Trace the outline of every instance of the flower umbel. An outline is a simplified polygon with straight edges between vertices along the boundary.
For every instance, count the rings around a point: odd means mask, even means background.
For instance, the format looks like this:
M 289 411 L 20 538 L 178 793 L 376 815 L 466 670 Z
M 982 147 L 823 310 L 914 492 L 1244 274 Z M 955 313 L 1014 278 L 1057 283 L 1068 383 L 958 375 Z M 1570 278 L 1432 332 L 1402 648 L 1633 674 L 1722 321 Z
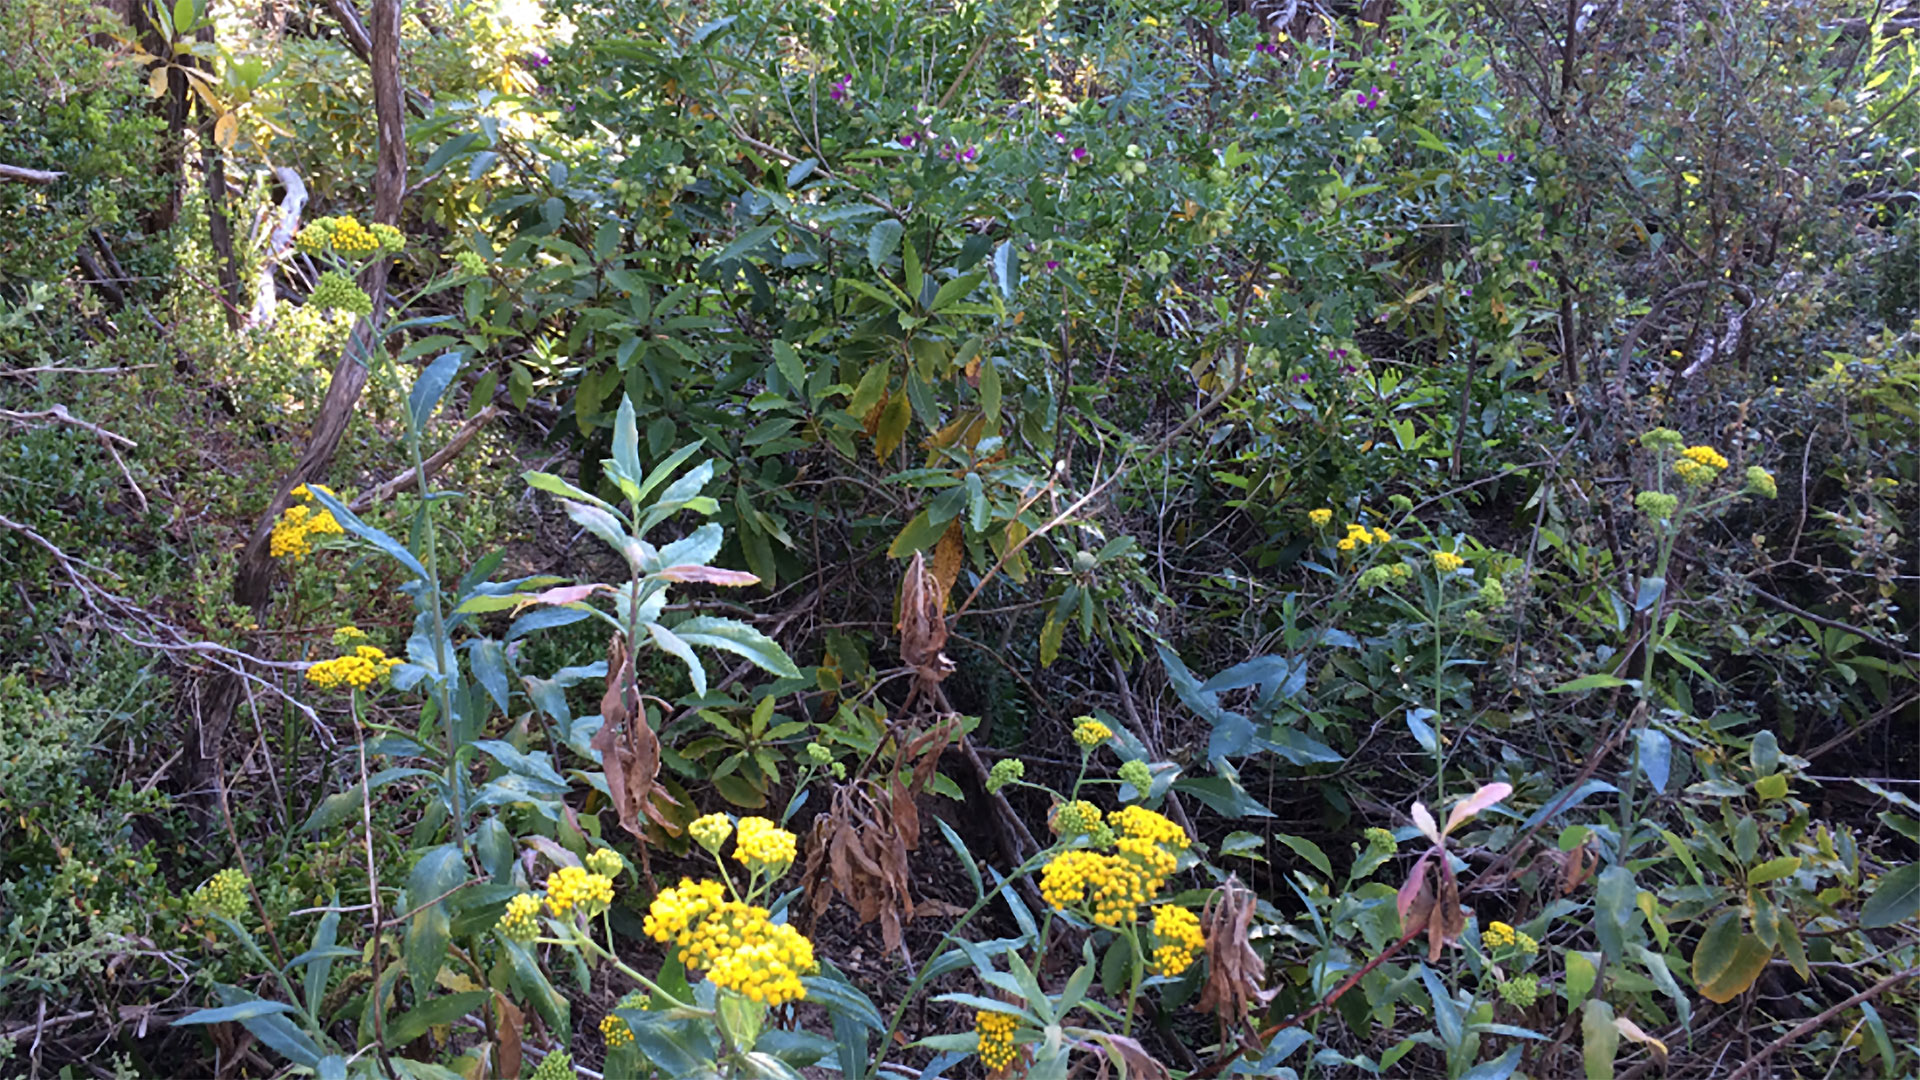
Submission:
M 350 654 L 312 664 L 305 672 L 308 681 L 323 689 L 348 688 L 366 690 L 389 676 L 392 669 L 401 662 L 396 658 L 388 657 L 378 646 L 360 645 Z
M 780 828 L 768 819 L 757 817 L 748 817 L 740 820 L 734 857 L 752 870 L 765 871 L 777 876 L 785 871 L 794 861 L 797 851 L 797 842 L 794 834 Z
M 1330 523 L 1333 515 L 1332 509 L 1321 508 L 1309 511 L 1308 517 L 1312 525 L 1316 527 L 1324 527 Z
M 622 1018 L 609 1012 L 600 1022 L 599 1029 L 607 1046 L 613 1048 L 623 1047 L 632 1044 L 634 1037 L 631 1027 Z
M 976 1011 L 976 1031 L 978 1039 L 978 1056 L 989 1071 L 999 1072 L 1012 1065 L 1017 1055 L 1013 1037 L 1018 1025 L 1018 1019 L 1010 1014 L 985 1009 Z
M 1159 943 L 1153 952 L 1153 964 L 1157 972 L 1175 977 L 1184 972 L 1191 964 L 1196 955 L 1205 949 L 1205 941 L 1198 918 L 1188 909 L 1169 904 L 1155 906 L 1152 929 L 1154 937 Z
M 208 912 L 236 921 L 244 915 L 247 908 L 250 879 L 241 870 L 228 868 L 218 872 L 195 892 L 193 899 L 195 906 Z
M 1433 554 L 1433 563 L 1436 570 L 1442 574 L 1450 574 L 1461 569 L 1465 564 L 1465 560 L 1455 553 L 1446 551 L 1438 551 Z
M 538 934 L 537 917 L 543 901 L 539 895 L 522 893 L 510 898 L 505 909 L 495 928 L 503 937 L 524 943 L 532 941 Z
M 732 833 L 733 826 L 725 814 L 713 813 L 698 818 L 689 825 L 688 831 L 692 838 L 703 848 L 711 853 L 717 854 Z
M 1089 716 L 1083 716 L 1078 719 L 1072 734 L 1074 741 L 1084 748 L 1092 749 L 1112 737 L 1113 732 L 1107 725 Z
M 609 877 L 582 868 L 569 866 L 561 868 L 550 875 L 547 885 L 547 904 L 553 915 L 564 919 L 577 909 L 591 918 L 599 915 L 610 906 L 613 898 L 613 882 Z

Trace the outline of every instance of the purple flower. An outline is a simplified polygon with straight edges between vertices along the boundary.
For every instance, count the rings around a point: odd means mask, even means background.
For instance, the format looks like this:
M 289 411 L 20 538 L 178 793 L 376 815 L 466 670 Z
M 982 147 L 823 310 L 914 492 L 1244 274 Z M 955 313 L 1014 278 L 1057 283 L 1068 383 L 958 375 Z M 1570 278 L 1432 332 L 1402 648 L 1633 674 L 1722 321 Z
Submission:
M 1354 365 L 1348 364 L 1342 364 L 1339 372 L 1344 376 L 1350 376 L 1356 373 L 1357 369 Z
M 1083 163 L 1087 160 L 1089 153 L 1087 149 L 1083 147 L 1077 147 L 1071 151 L 1069 156 L 1075 164 Z
M 1053 137 L 1057 144 L 1064 145 L 1067 141 L 1067 136 L 1061 132 L 1053 132 Z
M 1389 74 L 1393 74 L 1397 72 L 1397 59 L 1395 60 L 1390 60 L 1390 62 L 1387 70 Z
M 1260 118 L 1260 112 L 1253 112 L 1249 118 L 1256 121 Z
M 1310 380 L 1310 376 L 1306 373 L 1302 372 L 1295 375 L 1292 381 L 1297 384 L 1305 384 Z
M 1526 267 L 1530 272 L 1537 271 L 1539 265 L 1538 260 L 1527 260 Z
M 1254 46 L 1254 52 L 1271 55 L 1276 55 L 1278 51 L 1277 45 L 1270 42 L 1263 42 Z
M 848 96 L 851 76 L 846 76 L 832 83 L 829 94 L 831 101 L 838 102 L 845 100 Z
M 1511 153 L 1501 153 L 1497 155 L 1497 162 L 1501 164 L 1512 163 L 1515 159 L 1516 155 Z
M 915 136 L 911 133 L 905 133 L 900 136 L 898 142 L 905 148 L 911 149 L 915 144 Z
M 959 153 L 959 158 L 961 161 L 971 163 L 978 157 L 978 147 L 970 145 Z
M 1356 92 L 1356 103 L 1360 106 L 1367 109 L 1373 109 L 1378 107 L 1380 103 L 1380 89 L 1376 86 L 1372 86 L 1367 92 Z
M 1045 263 L 1045 269 L 1049 272 L 1059 269 L 1060 263 L 1058 260 L 1047 260 Z
M 1463 296 L 1470 297 L 1473 295 L 1473 290 L 1471 286 L 1466 286 L 1463 291 Z
M 1368 101 L 1366 94 L 1363 92 L 1356 92 L 1356 103 L 1362 107 L 1370 107 Z
M 529 51 L 524 58 L 524 62 L 527 67 L 536 70 L 543 69 L 552 63 L 551 57 L 540 50 L 535 49 Z

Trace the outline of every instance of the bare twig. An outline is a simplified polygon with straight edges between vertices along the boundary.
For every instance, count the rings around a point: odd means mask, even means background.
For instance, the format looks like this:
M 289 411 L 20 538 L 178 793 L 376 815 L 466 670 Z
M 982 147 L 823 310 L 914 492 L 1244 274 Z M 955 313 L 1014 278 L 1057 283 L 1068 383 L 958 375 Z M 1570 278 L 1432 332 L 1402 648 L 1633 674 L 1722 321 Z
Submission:
M 65 172 L 30 169 L 11 165 L 0 164 L 0 181 L 5 181 L 43 185 L 50 184 L 65 176 Z
M 1771 1056 L 1801 1037 L 1822 1028 L 1841 1013 L 1866 1001 L 1907 980 L 1920 975 L 1920 967 L 1913 967 L 1890 975 L 1875 984 L 1832 1006 L 1791 1029 L 1785 1034 L 1765 1046 L 1725 1080 L 1741 1080 L 1755 1073 Z
M 424 471 L 430 477 L 462 451 L 488 422 L 501 412 L 497 407 L 489 404 L 465 423 L 447 444 L 423 461 Z M 373 506 L 391 499 L 398 493 L 412 488 L 416 482 L 416 471 L 410 467 L 392 477 L 377 487 L 362 493 L 349 506 L 355 514 L 364 513 Z

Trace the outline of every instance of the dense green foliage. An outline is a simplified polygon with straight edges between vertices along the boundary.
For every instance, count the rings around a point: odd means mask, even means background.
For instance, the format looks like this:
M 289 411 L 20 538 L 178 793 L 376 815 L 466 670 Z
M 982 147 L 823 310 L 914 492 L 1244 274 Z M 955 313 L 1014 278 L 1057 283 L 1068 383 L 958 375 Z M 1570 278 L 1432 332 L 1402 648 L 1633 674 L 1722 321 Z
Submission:
M 0 15 L 0 748 L 0 1075 L 502 1077 L 1125 1076 L 1913 1076 L 1920 1067 L 1920 638 L 1920 216 L 1920 12 L 1816 0 L 1542 6 L 1511 0 L 1389 0 L 1360 6 L 800 4 L 414 0 L 401 8 L 405 193 L 375 190 L 381 123 L 353 6 L 7 0 Z M 368 380 L 322 473 L 293 472 L 325 437 L 329 386 L 360 357 Z M 274 585 L 256 604 L 244 584 L 256 533 Z M 294 243 L 275 242 L 295 177 L 308 193 Z

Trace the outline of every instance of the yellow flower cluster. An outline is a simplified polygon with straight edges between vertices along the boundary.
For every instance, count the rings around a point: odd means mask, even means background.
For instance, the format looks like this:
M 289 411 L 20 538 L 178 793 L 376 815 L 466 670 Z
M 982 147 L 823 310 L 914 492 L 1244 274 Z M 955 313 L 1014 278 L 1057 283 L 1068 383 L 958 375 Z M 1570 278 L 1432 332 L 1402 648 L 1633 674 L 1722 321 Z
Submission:
M 305 484 L 293 488 L 290 495 L 307 501 L 289 507 L 275 522 L 271 530 L 269 552 L 275 558 L 301 558 L 311 551 L 310 537 L 316 535 L 343 534 L 343 529 L 329 511 L 314 507 L 310 501 L 312 496 Z M 332 490 L 314 485 L 329 495 L 333 495 Z
M 1184 830 L 1160 814 L 1139 806 L 1129 806 L 1108 816 L 1107 823 L 1119 834 L 1113 841 L 1114 853 L 1080 849 L 1064 852 L 1049 862 L 1042 872 L 1041 893 L 1054 909 L 1083 908 L 1096 924 L 1112 928 L 1131 919 L 1139 906 L 1150 901 L 1178 866 L 1178 852 L 1190 845 Z
M 522 893 L 510 898 L 505 909 L 495 928 L 503 937 L 524 943 L 532 941 L 538 934 L 537 916 L 542 905 L 542 899 L 539 895 Z
M 1690 447 L 1684 450 L 1680 456 L 1684 459 L 1693 461 L 1701 465 L 1721 471 L 1729 466 L 1729 461 L 1716 450 L 1710 446 L 1702 444 Z
M 998 1072 L 1006 1069 L 1013 1064 L 1017 1055 L 1013 1037 L 1019 1022 L 1012 1014 L 983 1009 L 976 1012 L 976 1032 L 978 1040 L 978 1056 L 989 1071 Z
M 387 656 L 381 649 L 367 644 L 355 648 L 354 653 L 314 663 L 304 672 L 309 682 L 324 689 L 337 689 L 343 687 L 365 690 L 389 675 L 392 669 L 400 663 L 399 659 Z
M 1053 832 L 1059 836 L 1072 837 L 1091 832 L 1103 824 L 1103 814 L 1097 806 L 1084 800 L 1074 800 L 1060 805 L 1055 812 L 1051 823 Z
M 739 822 L 735 854 L 736 859 L 754 871 L 766 871 L 776 876 L 784 872 L 794 861 L 797 853 L 797 842 L 794 834 L 761 817 L 746 817 Z
M 1434 552 L 1433 562 L 1436 569 L 1439 573 L 1446 574 L 1454 572 L 1462 568 L 1465 564 L 1465 560 L 1455 553 L 1444 551 Z
M 1310 522 L 1316 527 L 1326 527 L 1331 521 L 1333 514 L 1331 509 L 1322 508 L 1310 511 L 1308 515 Z
M 725 814 L 713 813 L 698 818 L 689 825 L 689 833 L 700 846 L 713 853 L 717 853 L 732 833 L 733 827 L 730 820 Z
M 1078 719 L 1072 733 L 1073 740 L 1085 749 L 1092 749 L 1112 737 L 1113 732 L 1107 725 L 1089 716 L 1083 716 Z
M 617 852 L 609 848 L 599 848 L 588 854 L 584 860 L 588 870 L 595 874 L 614 880 L 625 868 L 624 860 Z
M 1390 543 L 1393 537 L 1383 528 L 1377 527 L 1370 529 L 1356 523 L 1350 523 L 1346 528 L 1346 536 L 1336 543 L 1337 549 L 1344 552 L 1352 552 L 1359 547 L 1376 543 L 1384 545 Z
M 228 868 L 218 872 L 197 890 L 193 898 L 196 907 L 201 909 L 236 921 L 244 915 L 248 902 L 248 887 L 251 881 L 241 870 Z
M 1188 909 L 1168 904 L 1154 906 L 1153 934 L 1159 944 L 1153 951 L 1153 965 L 1159 973 L 1176 977 L 1185 971 L 1206 945 L 1198 918 Z
M 724 887 L 717 881 L 683 879 L 679 886 L 662 891 L 653 902 L 643 924 L 646 933 L 659 943 L 677 945 L 688 968 L 705 969 L 711 982 L 772 1006 L 806 997 L 800 977 L 817 969 L 811 942 L 788 925 L 771 923 L 768 909 L 726 899 Z
M 350 258 L 358 258 L 380 251 L 390 253 L 399 251 L 405 244 L 405 235 L 398 229 L 382 223 L 364 226 L 351 216 L 317 217 L 295 236 L 295 247 L 307 255 L 318 255 L 330 247 L 335 251 Z
M 575 910 L 583 911 L 590 918 L 599 915 L 611 905 L 614 893 L 613 881 L 606 876 L 591 872 L 581 867 L 570 866 L 561 868 L 550 875 L 547 885 L 547 905 L 555 917 L 566 918 Z
M 629 1045 L 634 1041 L 633 1033 L 628 1023 L 613 1013 L 608 1013 L 600 1022 L 599 1029 L 608 1048 L 617 1048 Z
M 1517 946 L 1522 954 L 1531 956 L 1538 952 L 1538 942 L 1529 935 L 1504 922 L 1493 921 L 1482 935 L 1482 942 L 1489 948 L 1500 948 L 1508 946 Z
M 1702 487 L 1711 482 L 1729 465 L 1728 460 L 1712 447 L 1705 445 L 1696 445 L 1683 450 L 1673 466 L 1675 472 L 1688 487 Z

